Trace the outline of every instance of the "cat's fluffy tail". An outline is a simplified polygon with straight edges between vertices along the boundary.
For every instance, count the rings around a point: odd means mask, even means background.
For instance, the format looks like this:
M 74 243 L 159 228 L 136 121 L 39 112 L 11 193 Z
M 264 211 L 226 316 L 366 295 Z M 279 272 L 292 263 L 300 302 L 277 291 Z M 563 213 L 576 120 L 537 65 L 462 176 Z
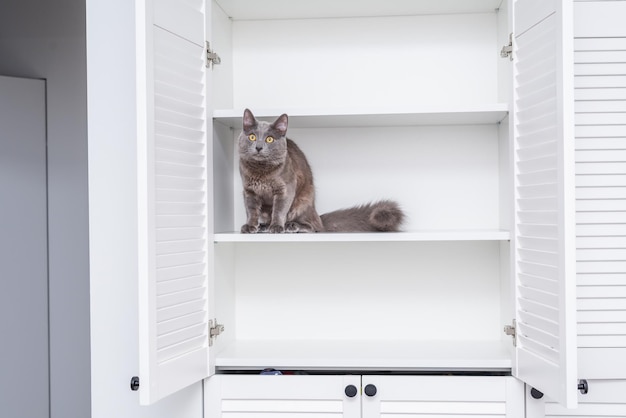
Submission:
M 388 200 L 382 200 L 377 202 L 365 204 L 346 209 L 342 209 L 321 215 L 321 217 L 325 232 L 398 232 L 405 218 L 405 215 L 396 202 Z

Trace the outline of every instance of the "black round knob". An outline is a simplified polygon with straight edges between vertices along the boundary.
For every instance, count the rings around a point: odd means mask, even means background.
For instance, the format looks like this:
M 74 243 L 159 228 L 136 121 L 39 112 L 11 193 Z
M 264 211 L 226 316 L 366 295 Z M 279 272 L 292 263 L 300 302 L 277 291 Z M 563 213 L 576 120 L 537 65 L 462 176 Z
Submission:
M 372 397 L 376 395 L 377 391 L 377 390 L 376 386 L 372 384 L 369 384 L 365 386 L 364 391 L 367 396 Z
M 539 399 L 543 398 L 544 394 L 540 391 L 534 388 L 531 388 L 531 392 L 530 393 L 533 399 Z
M 139 389 L 139 377 L 135 376 L 134 375 L 131 379 L 130 383 L 130 387 L 132 391 L 138 391 Z
M 344 391 L 346 395 L 347 396 L 351 398 L 356 396 L 358 392 L 358 390 L 356 386 L 352 385 L 347 385 L 349 386 L 346 386 Z

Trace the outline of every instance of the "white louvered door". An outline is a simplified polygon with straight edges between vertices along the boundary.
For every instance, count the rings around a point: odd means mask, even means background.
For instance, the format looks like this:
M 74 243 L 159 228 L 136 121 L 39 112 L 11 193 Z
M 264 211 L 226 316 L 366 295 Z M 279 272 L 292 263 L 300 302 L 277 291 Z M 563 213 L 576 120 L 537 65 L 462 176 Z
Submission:
M 626 379 L 626 275 L 626 25 L 622 22 L 626 12 L 626 1 L 575 3 L 574 62 L 575 80 L 576 142 L 576 184 L 578 335 L 579 374 L 586 379 Z
M 514 367 L 514 375 L 564 405 L 575 407 L 576 399 L 575 252 L 573 97 L 571 54 L 572 34 L 571 1 L 524 0 L 515 2 L 514 17 L 514 128 L 515 218 L 515 297 L 517 332 L 516 360 Z
M 140 385 L 140 403 L 150 404 L 182 388 L 207 377 L 209 373 L 208 322 L 209 270 L 208 208 L 206 87 L 205 48 L 205 0 L 147 0 L 137 2 L 138 140 L 139 279 Z

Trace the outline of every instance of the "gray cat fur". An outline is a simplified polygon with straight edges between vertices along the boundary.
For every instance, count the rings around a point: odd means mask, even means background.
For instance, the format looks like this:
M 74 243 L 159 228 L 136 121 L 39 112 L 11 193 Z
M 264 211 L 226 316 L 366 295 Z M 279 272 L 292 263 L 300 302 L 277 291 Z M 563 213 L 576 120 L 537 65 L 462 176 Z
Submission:
M 248 219 L 241 229 L 242 233 L 268 232 L 273 233 L 291 232 L 387 232 L 398 231 L 404 219 L 404 214 L 396 202 L 385 200 L 335 211 L 319 216 L 315 208 L 315 192 L 312 172 L 304 154 L 294 142 L 286 137 L 289 117 L 285 114 L 280 116 L 272 123 L 257 120 L 249 109 L 245 109 L 243 117 L 243 129 L 238 139 L 239 165 L 243 185 L 244 203 Z M 272 143 L 265 142 L 268 135 L 274 139 Z M 256 140 L 250 140 L 250 135 L 255 135 Z

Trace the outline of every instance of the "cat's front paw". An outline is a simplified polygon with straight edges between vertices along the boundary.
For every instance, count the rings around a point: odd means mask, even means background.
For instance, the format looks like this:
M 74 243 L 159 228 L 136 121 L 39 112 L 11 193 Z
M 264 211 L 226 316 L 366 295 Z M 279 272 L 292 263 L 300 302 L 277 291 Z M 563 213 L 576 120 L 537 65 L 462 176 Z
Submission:
M 251 225 L 247 224 L 244 224 L 241 228 L 241 233 L 252 234 L 257 233 L 258 231 L 258 227 L 256 226 Z
M 290 233 L 298 233 L 300 230 L 300 225 L 296 222 L 287 222 L 285 225 L 285 232 Z
M 270 225 L 269 230 L 270 233 L 281 233 L 285 232 L 285 229 L 283 225 L 273 224 L 275 225 Z

